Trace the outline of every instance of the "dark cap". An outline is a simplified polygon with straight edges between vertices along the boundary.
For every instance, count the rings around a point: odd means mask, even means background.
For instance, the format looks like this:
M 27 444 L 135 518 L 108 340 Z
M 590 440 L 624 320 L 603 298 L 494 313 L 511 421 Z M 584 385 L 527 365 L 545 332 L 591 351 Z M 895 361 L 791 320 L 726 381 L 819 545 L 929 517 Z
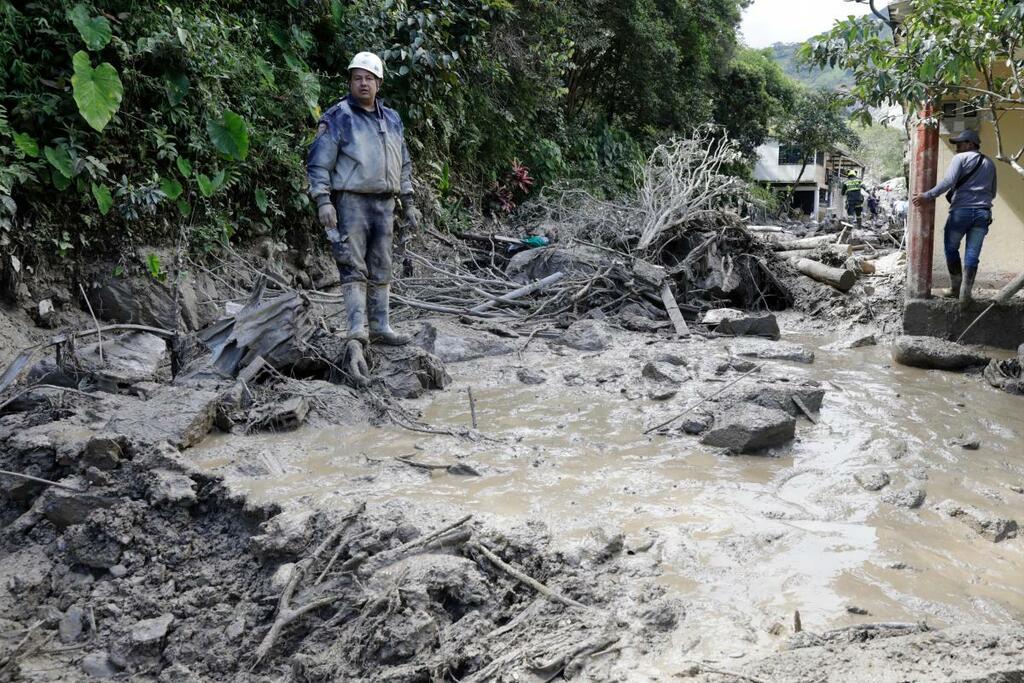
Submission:
M 976 131 L 967 129 L 957 135 L 950 138 L 950 143 L 959 143 L 963 142 L 972 143 L 980 147 L 981 142 L 978 134 Z

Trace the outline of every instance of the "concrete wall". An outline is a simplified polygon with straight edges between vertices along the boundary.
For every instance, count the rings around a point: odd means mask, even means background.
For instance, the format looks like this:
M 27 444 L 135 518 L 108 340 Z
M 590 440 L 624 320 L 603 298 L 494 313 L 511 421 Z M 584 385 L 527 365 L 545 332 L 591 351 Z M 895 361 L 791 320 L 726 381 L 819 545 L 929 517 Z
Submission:
M 993 206 L 993 221 L 982 250 L 978 281 L 981 287 L 1000 287 L 1024 269 L 1024 178 L 1003 162 L 996 161 L 998 177 L 998 194 Z M 936 226 L 933 269 L 933 286 L 940 287 L 948 286 L 949 279 L 943 251 L 943 227 L 947 219 L 949 204 L 941 196 L 936 202 Z M 1024 115 L 1006 114 L 1001 127 L 1006 153 L 1011 154 L 1024 145 Z M 948 135 L 944 133 L 940 136 L 938 178 L 943 177 L 956 151 L 948 141 Z M 982 153 L 994 158 L 997 150 L 993 128 L 990 122 L 982 120 L 979 129 L 982 141 Z

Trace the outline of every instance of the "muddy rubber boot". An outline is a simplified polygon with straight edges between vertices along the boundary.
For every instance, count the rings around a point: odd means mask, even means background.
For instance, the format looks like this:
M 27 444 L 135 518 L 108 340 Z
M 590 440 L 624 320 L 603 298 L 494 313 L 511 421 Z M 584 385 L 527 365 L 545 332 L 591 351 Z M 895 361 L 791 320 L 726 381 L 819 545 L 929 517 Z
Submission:
M 407 344 L 411 341 L 410 337 L 392 330 L 389 323 L 389 307 L 390 289 L 389 285 L 370 285 L 368 289 L 368 304 L 370 319 L 370 342 L 377 342 L 392 346 L 399 346 Z
M 346 309 L 348 329 L 347 338 L 358 341 L 364 345 L 369 342 L 366 323 L 366 284 L 361 282 L 344 283 L 342 289 Z
M 964 272 L 960 293 L 960 303 L 962 308 L 967 308 L 973 300 L 972 296 L 972 292 L 977 272 L 977 267 L 967 267 Z
M 958 262 L 956 263 L 947 262 L 947 265 L 951 280 L 951 288 L 944 294 L 945 298 L 958 298 L 960 294 L 963 277 L 962 268 L 962 264 Z

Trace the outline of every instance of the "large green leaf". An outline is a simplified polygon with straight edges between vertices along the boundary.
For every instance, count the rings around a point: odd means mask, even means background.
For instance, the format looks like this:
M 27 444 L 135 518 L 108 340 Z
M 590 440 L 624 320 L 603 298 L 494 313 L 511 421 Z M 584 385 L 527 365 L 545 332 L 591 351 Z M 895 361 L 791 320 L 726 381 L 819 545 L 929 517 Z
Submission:
M 79 4 L 67 12 L 67 16 L 78 30 L 87 47 L 91 50 L 96 51 L 100 50 L 110 42 L 112 34 L 110 23 L 104 16 L 91 16 L 87 7 L 83 4 Z
M 248 154 L 249 146 L 249 137 L 245 120 L 238 114 L 225 110 L 220 120 L 208 119 L 206 125 L 208 134 L 215 147 L 227 158 L 238 161 L 244 160 Z
M 165 179 L 160 180 L 160 190 L 166 195 L 169 200 L 175 200 L 183 193 L 183 187 L 180 182 L 175 179 Z
M 13 139 L 16 146 L 21 152 L 27 156 L 34 158 L 38 157 L 39 153 L 38 143 L 28 134 L 13 132 Z
M 101 215 L 107 215 L 113 205 L 113 199 L 110 191 L 105 185 L 93 183 L 91 187 L 92 194 L 96 201 Z
M 191 176 L 192 172 L 192 166 L 190 162 L 186 158 L 179 156 L 176 160 L 176 165 L 178 170 L 182 175 L 182 176 L 187 178 Z
M 94 130 L 102 131 L 119 108 L 123 94 L 123 87 L 116 69 L 110 64 L 105 62 L 94 68 L 87 53 L 79 50 L 73 57 L 74 72 L 72 82 L 74 97 L 80 113 Z
M 207 175 L 198 172 L 195 177 L 201 195 L 205 198 L 209 198 L 216 190 L 213 183 Z
M 256 205 L 262 213 L 266 213 L 269 203 L 267 193 L 261 188 L 257 188 L 254 193 L 254 197 Z
M 73 162 L 67 150 L 63 147 L 54 148 L 47 145 L 44 149 L 44 154 L 48 162 L 66 179 L 72 178 L 74 174 L 73 169 Z
M 187 76 L 181 73 L 175 74 L 167 74 L 165 77 L 165 86 L 169 102 L 172 106 L 176 106 L 181 103 L 189 91 L 190 85 L 190 81 Z

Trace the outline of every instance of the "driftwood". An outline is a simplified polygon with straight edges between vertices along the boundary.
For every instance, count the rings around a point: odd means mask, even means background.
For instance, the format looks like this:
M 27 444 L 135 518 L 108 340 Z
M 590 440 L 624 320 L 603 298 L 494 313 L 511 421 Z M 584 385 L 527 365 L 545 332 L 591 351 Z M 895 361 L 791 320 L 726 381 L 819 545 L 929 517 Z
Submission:
M 804 258 L 795 263 L 796 269 L 803 274 L 816 280 L 830 285 L 844 292 L 849 291 L 856 282 L 856 275 L 853 271 L 841 268 L 834 268 L 812 260 Z
M 661 295 L 662 301 L 678 336 L 683 337 L 688 337 L 690 333 L 689 329 L 681 313 L 671 290 L 670 284 L 666 281 L 662 286 Z
M 822 246 L 832 245 L 836 242 L 832 235 L 822 235 L 820 236 L 810 237 L 793 240 L 776 242 L 771 247 L 776 251 L 789 251 L 801 249 L 815 249 Z
M 564 278 L 564 273 L 557 272 L 542 279 L 525 286 L 519 288 L 502 296 L 499 300 L 503 302 L 510 302 L 528 295 L 543 289 L 548 286 L 556 283 Z M 496 301 L 488 301 L 469 310 L 474 313 L 483 313 L 495 305 Z
M 470 543 L 468 548 L 481 554 L 494 565 L 510 576 L 549 598 L 566 606 L 588 609 L 588 607 L 551 589 L 540 582 L 508 564 L 485 546 L 478 542 Z
M 79 493 L 83 493 L 85 489 L 82 489 L 57 482 L 20 473 L 6 470 L 0 470 L 0 475 L 9 476 L 47 485 Z

